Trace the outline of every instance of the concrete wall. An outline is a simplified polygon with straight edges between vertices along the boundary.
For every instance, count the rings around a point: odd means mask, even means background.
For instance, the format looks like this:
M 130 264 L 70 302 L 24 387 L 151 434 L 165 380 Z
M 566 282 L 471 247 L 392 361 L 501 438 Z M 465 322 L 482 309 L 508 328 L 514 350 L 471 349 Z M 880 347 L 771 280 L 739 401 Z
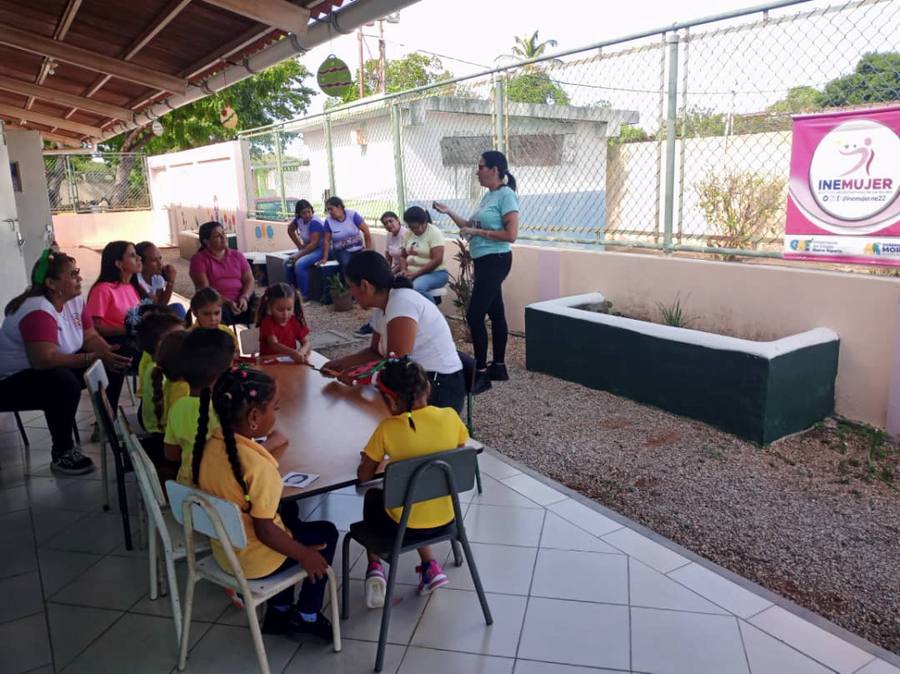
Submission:
M 616 310 L 637 317 L 659 318 L 658 302 L 669 306 L 678 295 L 687 314 L 693 318 L 692 328 L 766 341 L 820 327 L 836 330 L 841 339 L 836 394 L 836 412 L 841 415 L 900 433 L 900 376 L 894 376 L 898 383 L 891 387 L 892 372 L 895 367 L 900 375 L 900 334 L 898 306 L 900 279 L 768 265 L 722 262 L 621 253 L 515 245 L 512 273 L 503 286 L 507 318 L 512 329 L 524 331 L 524 308 L 532 302 L 564 296 L 599 291 L 612 301 Z M 446 258 L 453 274 L 456 270 L 451 258 L 457 247 L 448 239 Z M 456 313 L 451 301 L 441 304 L 445 313 Z
M 40 134 L 36 131 L 27 131 L 7 126 L 6 131 L 9 161 L 18 163 L 22 192 L 15 192 L 15 201 L 21 234 L 24 239 L 23 252 L 26 267 L 29 271 L 42 251 L 47 247 L 52 223 L 47 184 L 42 153 L 43 146 Z
M 247 210 L 245 181 L 250 179 L 249 173 L 245 174 L 246 159 L 241 141 L 231 141 L 173 153 L 153 156 L 148 159 L 148 166 L 155 227 L 166 227 L 168 241 L 177 242 L 177 232 L 184 230 L 197 230 L 200 224 L 209 220 L 216 220 L 222 223 L 228 232 L 238 232 L 240 247 L 246 246 L 243 225 Z
M 72 249 L 78 246 L 101 247 L 112 240 L 127 240 L 135 243 L 145 240 L 149 240 L 160 245 L 169 244 L 170 238 L 168 223 L 157 219 L 152 211 L 129 211 L 125 212 L 90 213 L 80 214 L 62 213 L 53 216 L 53 223 L 56 239 L 62 249 Z

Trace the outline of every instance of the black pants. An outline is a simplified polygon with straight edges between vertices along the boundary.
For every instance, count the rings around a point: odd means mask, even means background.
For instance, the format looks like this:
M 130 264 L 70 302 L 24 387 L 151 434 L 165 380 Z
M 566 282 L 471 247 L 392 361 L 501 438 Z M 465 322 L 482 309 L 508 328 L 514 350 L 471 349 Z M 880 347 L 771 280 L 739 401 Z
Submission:
M 104 364 L 109 385 L 106 394 L 114 414 L 118 414 L 118 407 L 120 396 L 124 382 L 125 376 L 129 374 L 133 375 L 137 374 L 139 362 L 142 354 L 137 348 L 135 342 L 130 338 L 123 335 L 106 337 L 108 343 L 119 347 L 116 353 L 121 356 L 132 358 L 131 367 L 126 371 L 117 371 Z
M 40 410 L 44 412 L 52 441 L 51 456 L 56 459 L 74 448 L 73 426 L 84 383 L 83 378 L 84 371 L 61 367 L 44 370 L 26 369 L 0 381 L 0 409 L 12 411 L 23 411 Z
M 247 309 L 238 314 L 233 313 L 229 305 L 224 302 L 222 308 L 222 322 L 227 325 L 232 326 L 236 324 L 249 325 L 255 325 L 256 321 L 259 304 L 259 297 L 253 293 L 248 300 L 248 304 Z
M 508 336 L 508 331 L 502 294 L 502 284 L 511 270 L 512 253 L 488 254 L 474 259 L 474 282 L 468 311 L 466 316 L 473 342 L 476 369 L 484 369 L 487 365 L 487 330 L 485 324 L 486 314 L 491 320 L 493 355 L 493 362 L 505 363 L 505 353 Z
M 461 414 L 465 398 L 465 382 L 462 369 L 454 373 L 446 374 L 428 372 L 427 375 L 432 387 L 427 403 L 436 407 L 449 407 Z
M 320 552 L 330 566 L 333 561 L 339 534 L 334 524 L 328 521 L 319 521 L 305 522 L 300 519 L 296 501 L 282 501 L 279 511 L 283 522 L 290 531 L 294 540 L 304 545 L 326 545 Z M 301 613 L 311 614 L 319 612 L 323 604 L 327 580 L 323 578 L 313 583 L 308 579 L 303 581 L 297 602 L 297 608 Z M 270 599 L 269 603 L 274 606 L 286 606 L 292 603 L 294 588 L 290 586 Z M 289 558 L 273 573 L 278 573 L 297 565 L 298 561 Z
M 364 500 L 363 518 L 365 522 L 387 536 L 396 536 L 399 526 L 386 512 L 384 502 L 384 491 L 380 488 L 371 488 L 365 493 Z M 446 525 L 434 528 L 418 528 L 408 527 L 407 532 L 424 539 L 431 537 L 442 530 Z

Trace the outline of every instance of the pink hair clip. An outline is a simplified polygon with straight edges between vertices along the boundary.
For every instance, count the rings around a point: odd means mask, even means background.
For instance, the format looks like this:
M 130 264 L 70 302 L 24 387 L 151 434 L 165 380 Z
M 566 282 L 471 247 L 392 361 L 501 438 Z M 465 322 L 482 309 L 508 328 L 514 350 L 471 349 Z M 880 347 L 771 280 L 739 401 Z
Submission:
M 232 394 L 229 392 L 225 392 L 224 395 L 227 399 L 232 400 Z
M 252 389 L 249 391 L 249 395 L 251 398 L 255 398 L 257 395 L 257 391 L 256 389 Z

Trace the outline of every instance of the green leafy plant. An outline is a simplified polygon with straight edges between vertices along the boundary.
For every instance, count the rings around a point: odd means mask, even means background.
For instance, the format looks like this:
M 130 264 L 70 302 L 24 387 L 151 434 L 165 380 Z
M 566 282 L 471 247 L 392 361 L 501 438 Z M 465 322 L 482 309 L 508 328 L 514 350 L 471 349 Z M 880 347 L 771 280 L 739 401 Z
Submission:
M 728 172 L 724 174 L 717 174 L 712 171 L 696 185 L 700 207 L 707 221 L 719 234 L 708 237 L 707 244 L 713 247 L 736 249 L 756 249 L 759 244 L 773 238 L 782 221 L 786 195 L 786 180 L 782 177 L 750 172 Z M 737 258 L 735 254 L 725 254 L 723 259 L 732 260 Z
M 347 287 L 344 283 L 341 275 L 336 273 L 327 277 L 326 282 L 327 288 L 335 293 L 342 294 L 348 291 Z
M 684 328 L 688 327 L 692 320 L 685 312 L 681 302 L 680 294 L 676 294 L 676 296 L 672 303 L 668 305 L 661 303 L 656 303 L 661 314 L 664 325 Z
M 454 240 L 457 250 L 453 258 L 457 264 L 458 272 L 455 276 L 451 274 L 448 287 L 454 294 L 453 305 L 460 310 L 461 317 L 465 318 L 469 307 L 474 279 L 474 267 L 468 244 L 465 240 L 461 239 Z

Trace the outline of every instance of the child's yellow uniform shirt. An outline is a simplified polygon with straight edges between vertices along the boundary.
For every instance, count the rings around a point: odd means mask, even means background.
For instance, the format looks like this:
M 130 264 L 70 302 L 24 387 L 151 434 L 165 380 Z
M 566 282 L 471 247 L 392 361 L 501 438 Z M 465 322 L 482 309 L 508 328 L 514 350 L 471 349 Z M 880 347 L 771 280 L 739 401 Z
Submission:
M 257 539 L 251 518 L 270 519 L 282 530 L 287 531 L 278 513 L 282 489 L 282 479 L 278 470 L 278 463 L 266 449 L 254 441 L 241 435 L 235 435 L 238 455 L 250 498 L 250 511 L 245 513 L 247 503 L 229 462 L 221 428 L 217 428 L 206 443 L 200 467 L 199 487 L 210 494 L 235 503 L 241 511 L 241 515 L 247 539 L 247 546 L 235 552 L 245 576 L 249 578 L 259 578 L 272 574 L 287 558 Z M 225 570 L 231 572 L 227 557 L 217 541 L 211 541 L 213 554 L 221 567 Z
M 466 428 L 453 408 L 441 408 L 426 406 L 411 413 L 416 429 L 411 428 L 406 414 L 397 415 L 382 420 L 369 440 L 364 450 L 365 455 L 379 463 L 388 455 L 392 461 L 414 458 L 459 447 L 467 441 L 469 436 Z M 407 524 L 412 528 L 433 528 L 442 526 L 454 519 L 451 496 L 428 500 L 414 505 Z M 402 508 L 385 509 L 391 518 L 399 524 L 402 514 Z
M 152 375 L 155 368 L 155 364 L 152 359 L 149 353 L 143 352 L 138 369 L 138 394 L 141 399 L 141 423 L 146 431 L 152 433 L 156 433 L 160 432 L 160 426 L 154 410 L 153 397 Z
M 144 399 L 144 391 L 151 391 L 150 382 L 150 378 L 154 365 L 152 357 L 147 351 L 142 353 L 138 368 L 137 391 L 137 397 Z
M 180 446 L 182 451 L 181 458 L 181 464 L 176 479 L 178 483 L 189 486 L 193 486 L 192 471 L 192 458 L 194 445 L 197 433 L 200 411 L 200 397 L 188 395 L 181 398 L 173 404 L 169 412 L 165 430 L 164 443 Z M 219 420 L 210 404 L 207 438 L 209 438 L 212 432 L 220 426 Z
M 164 405 L 163 414 L 162 425 L 165 426 L 167 422 L 169 412 L 174 404 L 176 402 L 183 397 L 190 395 L 190 386 L 184 381 L 174 381 L 164 378 L 163 391 L 163 401 Z

